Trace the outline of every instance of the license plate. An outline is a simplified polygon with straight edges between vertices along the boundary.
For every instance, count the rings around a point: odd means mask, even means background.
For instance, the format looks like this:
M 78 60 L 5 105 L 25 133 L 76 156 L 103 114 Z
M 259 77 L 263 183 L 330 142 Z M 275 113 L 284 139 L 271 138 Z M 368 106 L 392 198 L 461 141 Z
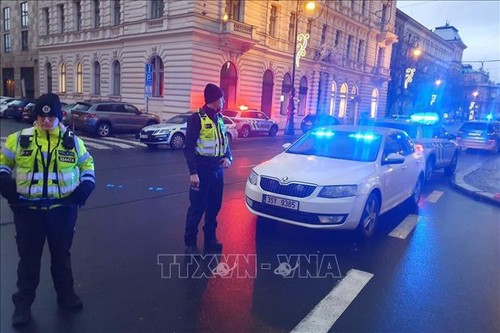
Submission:
M 294 210 L 298 210 L 299 208 L 299 203 L 298 201 L 281 198 L 267 195 L 263 195 L 263 203 L 271 205 L 285 208 Z
M 140 134 L 140 139 L 147 139 L 148 137 L 148 135 L 146 134 Z

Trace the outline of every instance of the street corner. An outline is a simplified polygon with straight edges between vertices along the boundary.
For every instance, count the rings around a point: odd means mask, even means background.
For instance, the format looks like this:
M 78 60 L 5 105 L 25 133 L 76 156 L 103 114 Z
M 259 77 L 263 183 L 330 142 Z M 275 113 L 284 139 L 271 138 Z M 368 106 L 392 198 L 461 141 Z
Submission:
M 495 205 L 500 206 L 500 174 L 498 168 L 497 158 L 491 163 L 478 163 L 456 173 L 454 177 L 450 180 L 453 186 L 463 192 L 477 199 L 483 200 Z

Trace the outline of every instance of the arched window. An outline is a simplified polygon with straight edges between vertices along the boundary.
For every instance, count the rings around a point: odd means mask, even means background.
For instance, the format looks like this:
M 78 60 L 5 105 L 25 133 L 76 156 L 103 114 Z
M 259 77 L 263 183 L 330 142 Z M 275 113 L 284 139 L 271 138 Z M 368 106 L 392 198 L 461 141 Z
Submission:
M 114 96 L 119 96 L 121 93 L 121 71 L 120 64 L 118 60 L 115 60 L 112 65 L 112 76 L 113 88 L 112 86 Z
M 52 93 L 52 67 L 51 63 L 47 63 L 46 66 L 47 89 L 47 93 Z
M 280 114 L 283 115 L 287 115 L 288 107 L 290 101 L 291 83 L 291 78 L 289 74 L 287 73 L 283 78 L 281 95 L 280 98 L 280 104 L 281 102 L 280 109 Z
M 153 56 L 150 61 L 149 63 L 153 66 L 153 77 L 152 96 L 155 97 L 163 97 L 164 95 L 164 65 L 162 60 L 161 57 L 157 56 Z
M 98 61 L 95 61 L 93 65 L 93 75 L 94 79 L 93 90 L 94 95 L 100 95 L 101 93 L 101 88 L 100 84 L 101 82 L 101 78 L 100 65 Z
M 227 104 L 227 108 L 233 108 L 237 107 L 237 102 L 236 98 L 237 90 L 237 82 L 238 78 L 236 68 L 234 64 L 228 61 L 221 67 L 220 76 L 220 88 L 223 90 L 225 98 Z
M 300 81 L 299 90 L 298 111 L 297 109 L 299 117 L 300 116 L 304 116 L 305 115 L 307 96 L 307 92 L 308 88 L 307 77 L 303 76 Z
M 339 117 L 342 118 L 346 116 L 347 104 L 348 85 L 345 83 L 343 83 L 340 88 L 340 96 L 339 113 Z
M 335 111 L 336 101 L 336 97 L 337 85 L 335 81 L 333 81 L 331 87 L 331 94 L 330 101 L 329 114 L 333 116 Z
M 379 92 L 377 88 L 374 88 L 371 95 L 371 105 L 370 114 L 371 118 L 376 118 L 377 116 L 378 106 Z
M 82 64 L 80 63 L 77 64 L 76 87 L 76 92 L 80 94 L 84 93 L 83 92 L 83 71 Z
M 263 79 L 261 98 L 261 109 L 267 116 L 271 117 L 272 102 L 274 81 L 273 74 L 271 70 L 267 70 L 264 72 Z
M 61 93 L 65 93 L 66 91 L 66 66 L 65 64 L 61 64 L 60 68 L 59 87 L 59 92 Z

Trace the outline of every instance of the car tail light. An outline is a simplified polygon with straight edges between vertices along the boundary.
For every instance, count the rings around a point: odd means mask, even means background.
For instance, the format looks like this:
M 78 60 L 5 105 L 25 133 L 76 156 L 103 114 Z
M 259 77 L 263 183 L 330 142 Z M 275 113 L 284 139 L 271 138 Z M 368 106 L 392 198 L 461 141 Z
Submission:
M 63 110 L 62 113 L 63 118 L 64 117 L 67 116 L 67 112 Z
M 415 150 L 421 153 L 425 152 L 424 151 L 424 149 L 423 145 L 419 144 L 414 144 Z
M 96 114 L 87 114 L 86 113 L 85 118 L 90 118 L 91 119 L 96 117 Z

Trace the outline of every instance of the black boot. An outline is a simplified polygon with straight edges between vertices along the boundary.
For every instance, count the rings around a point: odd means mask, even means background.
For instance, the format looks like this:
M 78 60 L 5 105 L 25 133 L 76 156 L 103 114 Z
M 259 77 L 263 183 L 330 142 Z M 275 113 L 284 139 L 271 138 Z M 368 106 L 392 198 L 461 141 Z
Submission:
M 70 292 L 63 294 L 58 295 L 57 300 L 58 304 L 63 308 L 73 310 L 81 310 L 83 307 L 83 303 L 80 297 L 73 291 L 74 292 Z
M 187 245 L 185 250 L 185 254 L 190 255 L 194 255 L 199 254 L 199 250 L 197 246 L 198 245 Z
M 15 309 L 14 313 L 12 317 L 12 325 L 15 326 L 20 326 L 28 324 L 31 320 L 31 310 L 29 306 L 16 306 Z

